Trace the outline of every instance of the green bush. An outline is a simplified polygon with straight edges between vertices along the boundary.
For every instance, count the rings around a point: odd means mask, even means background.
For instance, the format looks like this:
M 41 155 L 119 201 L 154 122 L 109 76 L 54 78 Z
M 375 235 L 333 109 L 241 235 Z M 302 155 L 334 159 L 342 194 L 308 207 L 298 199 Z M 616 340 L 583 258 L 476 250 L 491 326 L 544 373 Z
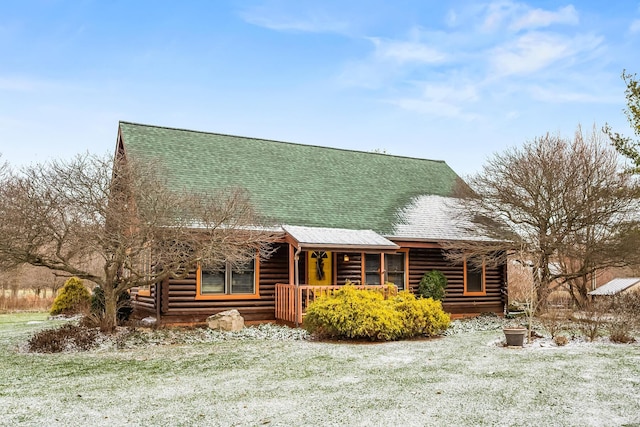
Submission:
M 72 277 L 67 280 L 54 301 L 50 313 L 52 315 L 72 315 L 81 313 L 85 313 L 88 309 L 90 301 L 90 294 L 79 278 L 75 277 Z
M 130 300 L 130 294 L 125 291 L 118 296 L 117 307 L 117 321 L 120 323 L 124 322 L 128 320 L 133 310 Z M 100 286 L 96 286 L 91 297 L 91 313 L 99 319 L 103 318 L 105 311 L 105 298 L 104 291 Z
M 418 294 L 424 298 L 431 298 L 435 300 L 442 300 L 445 295 L 445 291 L 447 284 L 447 280 L 443 273 L 437 270 L 432 270 L 432 271 L 424 274 L 419 284 L 418 290 Z
M 331 295 L 323 296 L 308 306 L 303 326 L 311 333 L 322 338 L 365 339 L 381 341 L 394 340 L 422 335 L 433 336 L 445 330 L 449 324 L 449 316 L 443 311 L 440 303 L 431 299 L 417 300 L 414 295 L 407 291 L 400 292 L 395 296 L 385 300 L 380 292 L 368 290 L 358 290 L 351 286 L 345 286 Z

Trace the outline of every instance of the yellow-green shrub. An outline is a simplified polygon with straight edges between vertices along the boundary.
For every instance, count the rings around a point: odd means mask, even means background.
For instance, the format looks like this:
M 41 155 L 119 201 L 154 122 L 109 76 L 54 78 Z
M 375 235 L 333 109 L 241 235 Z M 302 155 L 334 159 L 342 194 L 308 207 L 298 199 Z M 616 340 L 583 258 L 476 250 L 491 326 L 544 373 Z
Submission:
M 67 280 L 54 301 L 50 313 L 52 315 L 62 314 L 69 315 L 81 313 L 88 311 L 90 300 L 90 294 L 79 278 L 72 277 Z
M 449 325 L 449 316 L 443 311 L 440 303 L 431 299 L 417 300 L 414 295 L 406 291 L 386 300 L 380 292 L 368 290 L 358 290 L 351 286 L 344 286 L 333 294 L 322 297 L 309 305 L 304 321 L 304 327 L 310 332 L 320 337 L 379 340 L 394 340 L 421 335 L 432 336 L 443 331 Z
M 406 336 L 407 337 L 420 335 L 433 336 L 443 333 L 448 327 L 450 323 L 450 316 L 443 311 L 441 302 L 430 298 L 422 298 L 418 299 L 411 293 L 407 291 L 402 291 L 393 300 L 395 310 L 401 313 L 403 320 Z
M 390 340 L 397 339 L 401 334 L 402 324 L 399 314 L 390 311 L 381 293 L 374 291 L 357 290 L 352 286 L 346 285 L 332 295 L 328 295 L 321 297 L 309 305 L 304 321 L 304 327 L 311 332 L 321 337 L 381 340 Z

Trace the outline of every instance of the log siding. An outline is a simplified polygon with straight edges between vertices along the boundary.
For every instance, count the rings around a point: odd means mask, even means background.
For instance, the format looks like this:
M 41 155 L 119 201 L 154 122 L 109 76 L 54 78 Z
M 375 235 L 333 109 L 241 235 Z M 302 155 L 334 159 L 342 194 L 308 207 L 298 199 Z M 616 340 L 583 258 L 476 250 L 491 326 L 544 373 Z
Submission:
M 275 320 L 275 283 L 287 283 L 289 279 L 289 256 L 288 244 L 279 244 L 270 258 L 265 260 L 260 260 L 258 282 L 259 280 L 259 299 L 246 298 L 220 299 L 200 300 L 196 299 L 196 290 L 197 271 L 195 270 L 185 277 L 178 279 L 169 279 L 161 285 L 162 291 L 160 318 L 160 324 L 181 323 L 200 323 L 205 321 L 207 317 L 218 312 L 236 308 L 247 321 Z M 152 286 L 151 297 L 136 296 L 135 301 L 136 309 L 141 313 L 156 313 L 155 296 L 156 286 Z
M 228 299 L 200 300 L 196 299 L 196 270 L 183 279 L 168 279 L 163 283 L 152 286 L 148 297 L 132 293 L 137 314 L 143 316 L 160 314 L 160 324 L 183 323 L 200 323 L 205 321 L 208 316 L 224 310 L 237 309 L 246 321 L 275 321 L 275 295 L 276 283 L 290 283 L 290 249 L 288 244 L 278 244 L 273 255 L 268 259 L 260 261 L 259 272 L 259 299 Z M 408 288 L 412 293 L 417 293 L 420 280 L 424 274 L 434 269 L 439 270 L 446 276 L 448 283 L 442 307 L 454 316 L 474 315 L 486 312 L 503 313 L 506 299 L 506 269 L 502 267 L 485 267 L 485 295 L 464 295 L 464 265 L 453 265 L 445 257 L 442 249 L 433 247 L 415 248 L 405 249 L 408 281 Z M 355 253 L 335 252 L 334 257 L 334 265 L 333 274 L 336 285 L 344 285 L 347 280 L 356 283 L 362 283 L 362 269 L 363 253 Z M 306 276 L 305 258 L 300 256 L 299 268 L 301 279 Z M 348 261 L 344 260 L 345 253 L 348 257 Z M 299 284 L 306 284 L 301 280 Z
M 501 267 L 485 267 L 485 295 L 464 295 L 464 270 L 463 265 L 453 265 L 446 259 L 442 250 L 435 248 L 411 248 L 409 258 L 409 279 L 412 292 L 417 292 L 420 280 L 425 273 L 435 269 L 441 271 L 446 277 L 448 282 L 443 303 L 443 307 L 446 311 L 455 315 L 473 315 L 488 312 L 500 314 L 504 312 L 506 297 L 505 287 L 506 279 L 505 269 Z

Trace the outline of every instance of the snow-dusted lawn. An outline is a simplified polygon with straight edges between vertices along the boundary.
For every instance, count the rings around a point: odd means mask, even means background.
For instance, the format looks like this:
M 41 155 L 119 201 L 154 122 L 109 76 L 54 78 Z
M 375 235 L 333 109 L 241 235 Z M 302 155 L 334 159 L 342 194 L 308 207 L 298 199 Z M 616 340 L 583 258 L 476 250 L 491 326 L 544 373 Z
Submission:
M 43 314 L 0 315 L 0 425 L 95 426 L 175 426 L 328 426 L 337 425 L 360 426 L 607 426 L 640 425 L 640 346 L 602 343 L 508 349 L 494 345 L 503 336 L 500 331 L 464 333 L 432 340 L 368 344 L 344 344 L 286 340 L 233 340 L 204 344 L 170 345 L 121 350 L 111 348 L 82 353 L 48 354 L 25 354 L 15 348 L 37 329 L 51 325 Z

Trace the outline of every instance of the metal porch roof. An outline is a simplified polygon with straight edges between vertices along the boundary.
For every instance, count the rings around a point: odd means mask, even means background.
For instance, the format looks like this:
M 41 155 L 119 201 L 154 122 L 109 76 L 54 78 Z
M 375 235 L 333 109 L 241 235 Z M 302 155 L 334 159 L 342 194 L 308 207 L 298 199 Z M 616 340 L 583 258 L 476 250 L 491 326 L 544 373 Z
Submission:
M 640 282 L 640 278 L 617 278 L 612 280 L 600 287 L 588 293 L 590 295 L 615 295 Z
M 357 250 L 394 251 L 400 247 L 372 230 L 360 230 L 333 228 L 296 226 L 289 225 L 285 225 L 281 228 L 303 249 L 326 249 Z

